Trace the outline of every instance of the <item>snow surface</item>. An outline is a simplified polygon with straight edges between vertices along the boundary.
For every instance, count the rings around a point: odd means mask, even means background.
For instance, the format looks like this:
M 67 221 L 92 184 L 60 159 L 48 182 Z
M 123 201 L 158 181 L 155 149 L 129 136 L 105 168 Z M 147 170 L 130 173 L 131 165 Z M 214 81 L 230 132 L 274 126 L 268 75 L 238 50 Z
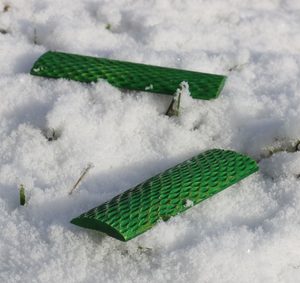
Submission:
M 146 1 L 114 0 L 105 1 L 45 0 L 0 0 L 0 124 L 0 184 L 0 282 L 252 282 L 300 282 L 300 152 L 280 152 L 262 160 L 259 172 L 179 216 L 171 219 L 127 243 L 120 242 L 101 233 L 80 228 L 68 222 L 72 218 L 161 171 L 207 149 L 214 148 L 234 149 L 258 158 L 263 150 L 277 140 L 288 142 L 300 139 L 299 115 L 300 111 L 300 0 L 188 0 L 150 0 Z M 92 86 L 64 80 L 52 80 L 30 76 L 29 71 L 34 61 L 44 52 L 50 49 L 200 71 L 225 74 L 229 77 L 222 95 L 213 101 L 182 99 L 182 116 L 170 118 L 164 115 L 171 98 L 167 96 L 128 92 L 124 93 L 102 81 Z M 71 197 L 68 193 L 89 162 L 94 166 Z M 18 187 L 21 183 L 25 186 L 28 203 L 24 208 L 19 205 Z M 49 142 L 44 136 L 54 131 L 57 139 Z

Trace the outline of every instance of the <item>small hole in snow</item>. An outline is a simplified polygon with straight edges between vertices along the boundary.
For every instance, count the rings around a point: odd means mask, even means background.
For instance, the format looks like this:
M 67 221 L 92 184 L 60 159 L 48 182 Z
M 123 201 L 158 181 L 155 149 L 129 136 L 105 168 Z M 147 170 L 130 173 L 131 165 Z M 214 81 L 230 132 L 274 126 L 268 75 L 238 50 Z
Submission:
M 42 131 L 42 132 L 45 137 L 48 141 L 54 141 L 58 139 L 61 135 L 61 131 L 57 129 L 51 128 L 47 128 L 43 130 Z

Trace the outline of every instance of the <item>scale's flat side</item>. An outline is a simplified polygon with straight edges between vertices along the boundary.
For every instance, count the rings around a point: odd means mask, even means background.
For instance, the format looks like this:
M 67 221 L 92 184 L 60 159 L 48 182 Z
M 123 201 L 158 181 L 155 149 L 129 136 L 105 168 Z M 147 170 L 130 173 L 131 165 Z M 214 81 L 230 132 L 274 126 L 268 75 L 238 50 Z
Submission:
M 225 83 L 226 76 L 220 75 L 203 73 L 177 69 L 135 63 L 80 55 L 49 51 L 42 55 L 35 63 L 31 70 L 31 75 L 41 76 L 51 78 L 63 78 L 87 83 L 94 82 L 100 79 L 104 79 L 114 86 L 123 89 L 151 92 L 170 95 L 174 95 L 181 82 L 186 81 L 189 85 L 189 89 L 192 97 L 198 99 L 212 99 L 218 97 Z
M 98 230 L 120 240 L 125 241 L 129 240 L 141 234 L 151 228 L 160 220 L 166 220 L 182 212 L 225 189 L 234 184 L 258 170 L 258 167 L 255 161 L 249 157 L 230 150 L 212 149 L 198 155 L 151 178 L 135 187 L 130 189 L 97 207 L 96 207 L 72 220 L 71 223 L 87 228 Z

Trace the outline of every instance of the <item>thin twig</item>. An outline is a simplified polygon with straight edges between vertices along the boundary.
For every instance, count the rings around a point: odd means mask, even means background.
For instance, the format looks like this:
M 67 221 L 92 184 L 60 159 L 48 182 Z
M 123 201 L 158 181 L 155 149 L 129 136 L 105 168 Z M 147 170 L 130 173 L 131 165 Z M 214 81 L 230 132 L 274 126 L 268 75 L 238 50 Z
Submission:
M 78 186 L 80 182 L 81 182 L 88 172 L 93 166 L 92 162 L 91 164 L 90 162 L 85 169 L 83 171 L 81 175 L 77 181 L 73 186 L 71 190 L 69 191 L 69 195 L 71 195 Z
M 188 85 L 186 82 L 182 82 L 177 89 L 169 107 L 166 113 L 166 115 L 170 117 L 175 116 L 179 116 L 180 110 L 180 104 L 181 96 L 186 89 L 188 89 Z
M 181 92 L 177 92 L 173 98 L 169 107 L 166 113 L 166 115 L 170 117 L 175 116 L 179 116 L 180 103 L 181 93 Z
M 292 141 L 276 141 L 276 143 L 267 147 L 263 149 L 263 151 L 257 161 L 258 162 L 259 162 L 264 159 L 270 158 L 271 157 L 275 154 L 282 152 L 296 152 L 300 150 L 300 140 L 294 140 Z
M 240 63 L 242 64 L 238 64 L 234 65 L 228 69 L 229 72 L 236 71 L 241 71 L 244 67 L 244 66 L 248 64 L 249 63 Z

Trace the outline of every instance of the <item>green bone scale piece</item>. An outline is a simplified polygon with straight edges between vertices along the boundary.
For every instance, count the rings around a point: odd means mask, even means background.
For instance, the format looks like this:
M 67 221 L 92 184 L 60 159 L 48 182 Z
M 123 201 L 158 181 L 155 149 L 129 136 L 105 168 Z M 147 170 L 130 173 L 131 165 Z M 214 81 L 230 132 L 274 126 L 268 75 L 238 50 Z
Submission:
M 232 151 L 219 149 L 212 149 L 200 154 L 173 167 L 124 192 L 99 206 L 94 208 L 78 217 L 71 220 L 71 223 L 87 228 L 101 231 L 115 238 L 123 241 L 127 241 L 141 234 L 151 228 L 160 220 L 164 221 L 180 213 L 236 183 L 242 179 L 257 171 L 258 167 L 255 161 L 249 157 Z
M 143 91 L 170 95 L 174 95 L 181 82 L 186 81 L 189 85 L 189 89 L 192 97 L 198 99 L 209 99 L 216 98 L 221 91 L 225 83 L 226 77 L 222 75 L 210 74 L 184 70 L 135 63 L 101 58 L 49 51 L 42 55 L 35 63 L 31 70 L 31 75 L 41 76 L 51 78 L 63 78 L 88 83 L 95 82 L 99 79 L 104 79 L 114 86 L 123 89 Z

